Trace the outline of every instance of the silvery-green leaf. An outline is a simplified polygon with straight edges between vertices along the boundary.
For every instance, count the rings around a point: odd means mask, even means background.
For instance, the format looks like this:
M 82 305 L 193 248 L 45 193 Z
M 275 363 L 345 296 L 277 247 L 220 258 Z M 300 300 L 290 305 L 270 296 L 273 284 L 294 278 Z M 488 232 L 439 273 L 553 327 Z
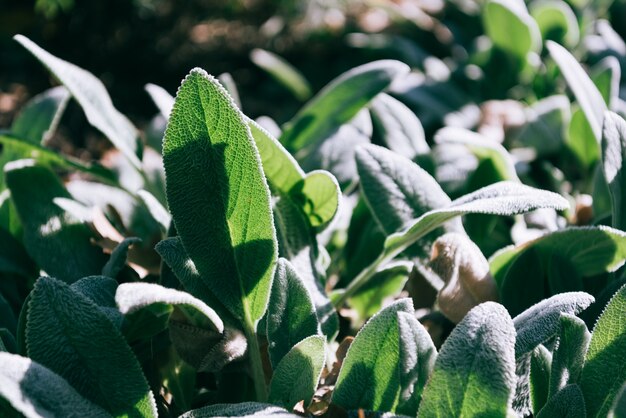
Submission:
M 539 156 L 555 153 L 560 150 L 565 142 L 565 127 L 569 126 L 569 122 L 571 118 L 570 101 L 565 95 L 553 95 L 538 101 L 525 110 L 527 122 L 522 129 L 515 137 L 515 138 L 521 145 L 531 147 L 536 150 Z
M 422 392 L 433 369 L 437 355 L 436 349 L 428 332 L 424 327 L 415 317 L 414 313 L 398 312 L 398 320 L 400 344 L 400 357 L 399 361 L 400 367 L 401 392 L 397 412 L 409 416 L 416 416 L 421 399 Z
M 187 252 L 204 280 L 209 282 L 212 290 L 223 302 L 233 315 L 246 323 L 252 330 L 266 311 L 277 254 L 276 235 L 272 218 L 269 190 L 262 171 L 260 158 L 244 116 L 235 106 L 228 94 L 218 82 L 201 69 L 193 69 L 185 79 L 179 89 L 167 129 L 163 147 L 168 203 L 176 229 Z
M 626 169 L 623 170 L 624 161 L 626 154 L 626 121 L 618 115 L 612 112 L 607 112 L 605 115 L 602 134 L 602 166 L 604 177 L 608 183 L 612 206 L 612 224 L 614 227 L 622 230 L 626 228 L 626 195 L 623 195 L 623 190 L 626 185 Z
M 423 417 L 445 417 L 475 416 L 506 417 L 511 404 L 515 387 L 515 329 L 508 313 L 504 307 L 494 302 L 486 302 L 472 309 L 454 329 L 441 348 L 432 373 L 423 393 L 418 416 Z
M 595 325 L 585 360 L 585 363 L 580 381 L 580 385 L 584 395 L 587 412 L 589 417 L 605 417 L 609 411 L 626 378 L 626 369 L 616 365 L 623 365 L 626 360 L 626 284 L 616 293 L 608 304 Z
M 146 190 L 138 190 L 137 195 L 141 200 L 144 204 L 153 218 L 159 225 L 163 233 L 167 232 L 170 226 L 171 222 L 171 216 L 165 207 L 158 200 L 155 196 Z
M 598 89 L 609 109 L 616 109 L 619 98 L 619 91 L 621 75 L 621 69 L 619 61 L 615 56 L 608 56 L 596 64 L 591 70 L 590 76 L 594 84 Z
M 126 264 L 129 250 L 131 245 L 136 244 L 141 242 L 141 239 L 134 237 L 128 237 L 118 244 L 112 252 L 109 259 L 102 269 L 102 275 L 107 276 L 112 278 L 116 278 Z
M 45 91 L 34 97 L 28 102 L 24 106 L 14 120 L 11 126 L 11 133 L 21 139 L 33 144 L 45 144 L 54 133 L 56 129 L 70 97 L 68 90 L 62 86 L 58 86 Z
M 54 56 L 43 49 L 27 38 L 21 35 L 17 35 L 13 38 L 17 41 L 47 67 L 50 71 L 69 91 L 82 107 L 89 122 L 104 134 L 137 169 L 141 169 L 141 147 L 138 138 L 138 132 L 131 122 L 114 107 L 108 94 L 102 82 L 89 72 L 75 65 Z
M 522 60 L 525 60 L 528 53 L 532 51 L 538 52 L 541 48 L 541 35 L 535 21 L 529 14 L 526 8 L 525 3 L 514 0 L 488 0 L 483 7 L 482 17 L 486 33 L 494 44 L 501 49 L 516 56 Z
M 254 402 L 245 402 L 236 404 L 217 404 L 189 411 L 178 418 L 205 418 L 220 417 L 243 418 L 252 416 L 259 417 L 284 418 L 298 418 L 301 416 L 290 413 L 285 409 L 274 405 Z
M 599 142 L 601 138 L 601 130 L 604 114 L 607 110 L 607 106 L 600 93 L 586 73 L 575 58 L 562 46 L 552 41 L 547 41 L 546 46 L 552 57 L 558 65 L 570 88 L 574 94 L 586 118 L 597 141 Z
M 27 418 L 37 418 L 58 417 L 77 418 L 88 417 L 101 418 L 112 417 L 106 411 L 82 397 L 65 379 L 47 368 L 27 358 L 12 354 L 0 352 L 0 398 L 6 400 L 13 409 Z
M 150 96 L 152 100 L 157 107 L 161 115 L 167 120 L 169 119 L 171 111 L 174 105 L 174 98 L 163 88 L 157 85 L 149 83 L 144 86 L 145 90 Z
M 278 262 L 274 278 L 266 321 L 267 325 L 267 335 L 269 343 L 268 350 L 272 365 L 277 366 L 282 358 L 299 342 L 312 335 L 320 334 L 319 324 L 313 302 L 309 293 L 301 278 L 290 262 L 280 257 Z
M 552 359 L 552 353 L 544 346 L 540 344 L 533 351 L 531 355 L 530 366 L 529 384 L 530 394 L 530 399 L 532 407 L 532 412 L 536 415 L 539 411 L 544 406 L 548 399 L 550 380 L 550 375 Z
M 583 292 L 570 292 L 556 295 L 542 301 L 530 307 L 513 319 L 517 334 L 515 345 L 516 358 L 518 359 L 535 349 L 538 345 L 546 341 L 558 333 L 561 314 L 576 315 L 588 307 L 594 300 L 593 296 Z
M 389 86 L 393 80 L 409 73 L 409 68 L 406 64 L 392 60 L 380 60 L 354 68 L 335 79 L 306 104 L 290 122 L 286 124 L 280 140 L 292 150 L 298 150 L 327 138 L 331 133 L 350 120 L 374 97 Z
M 551 368 L 550 380 L 549 397 L 551 397 L 567 385 L 578 383 L 591 335 L 587 329 L 585 322 L 575 316 L 568 314 L 561 314 L 560 321 L 560 328 L 558 344 L 554 350 Z
M 62 376 L 82 395 L 101 406 L 115 416 L 142 417 L 156 417 L 157 413 L 154 399 L 140 366 L 131 349 L 115 326 L 99 308 L 89 299 L 62 282 L 48 277 L 42 277 L 36 281 L 29 306 L 26 333 L 27 348 L 29 357 Z
M 312 95 L 311 88 L 308 82 L 300 72 L 283 58 L 269 51 L 257 48 L 251 50 L 250 57 L 251 61 L 265 71 L 286 88 L 299 100 L 306 100 Z
M 579 27 L 576 15 L 570 6 L 566 2 L 558 0 L 544 0 L 531 3 L 530 8 L 530 13 L 537 23 L 543 39 L 546 40 L 553 40 L 569 47 L 573 47 L 579 42 L 580 34 Z
M 275 368 L 270 385 L 269 402 L 287 408 L 291 408 L 302 400 L 305 407 L 309 404 L 318 384 L 325 361 L 326 342 L 324 336 L 312 335 L 297 343 L 281 360 Z
M 43 270 L 69 283 L 86 276 L 99 274 L 106 261 L 106 257 L 99 248 L 91 243 L 94 235 L 87 225 L 54 203 L 55 198 L 71 199 L 70 195 L 53 172 L 47 168 L 38 166 L 31 160 L 19 160 L 4 166 L 7 184 L 11 192 L 11 196 L 24 227 L 24 246 L 29 254 Z
M 369 107 L 375 133 L 382 141 L 386 147 L 393 151 L 410 159 L 414 158 L 418 155 L 427 154 L 430 150 L 425 138 L 425 134 L 422 126 L 418 118 L 408 107 L 398 100 L 387 94 L 381 93 L 372 100 Z
M 402 388 L 400 365 L 400 334 L 398 322 L 398 312 L 413 314 L 413 308 L 410 299 L 401 299 L 388 306 L 370 319 L 357 334 L 348 351 L 341 368 L 332 398 L 333 403 L 345 409 L 355 409 L 360 408 L 372 410 L 395 412 L 399 402 Z
M 585 410 L 585 403 L 581 389 L 578 385 L 574 384 L 566 386 L 548 400 L 545 405 L 536 416 L 539 418 L 585 418 L 588 416 Z
M 121 328 L 122 324 L 124 318 L 117 308 L 115 301 L 115 294 L 118 284 L 114 279 L 104 276 L 89 276 L 80 279 L 70 285 L 71 289 L 79 293 L 89 299 L 98 306 L 103 313 L 116 325 L 118 329 Z

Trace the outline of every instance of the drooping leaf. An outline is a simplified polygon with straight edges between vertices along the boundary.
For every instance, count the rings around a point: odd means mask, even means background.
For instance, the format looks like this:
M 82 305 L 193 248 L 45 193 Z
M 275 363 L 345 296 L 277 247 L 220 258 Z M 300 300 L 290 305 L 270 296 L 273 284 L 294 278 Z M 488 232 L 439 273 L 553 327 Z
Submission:
M 532 351 L 531 360 L 529 381 L 530 397 L 532 412 L 536 415 L 546 403 L 548 399 L 550 380 L 550 376 L 552 357 L 551 352 L 541 344 Z
M 27 418 L 64 417 L 88 417 L 101 418 L 112 417 L 106 411 L 82 397 L 65 379 L 47 368 L 27 358 L 12 354 L 0 352 L 0 397 L 7 401 L 12 408 Z
M 397 412 L 409 416 L 416 416 L 421 399 L 422 392 L 433 369 L 437 355 L 436 349 L 428 332 L 412 313 L 398 312 L 400 363 L 400 370 L 401 392 Z
M 513 319 L 517 334 L 516 338 L 515 347 L 516 358 L 519 359 L 524 355 L 531 352 L 540 344 L 546 341 L 558 333 L 561 314 L 576 315 L 588 307 L 595 300 L 592 296 L 583 292 L 570 292 L 556 295 L 542 301 L 530 307 Z
M 322 140 L 339 127 L 349 121 L 376 95 L 387 88 L 393 80 L 408 73 L 410 68 L 405 64 L 398 61 L 388 60 L 381 60 L 357 67 L 341 75 L 330 83 L 301 109 L 298 113 L 285 127 L 280 139 L 282 143 L 287 145 L 290 150 L 298 150 Z
M 71 197 L 59 180 L 49 169 L 35 165 L 32 160 L 20 160 L 6 165 L 5 168 L 6 181 L 11 192 L 11 196 L 24 227 L 24 245 L 29 254 L 43 270 L 69 283 L 86 276 L 99 274 L 106 261 L 106 257 L 101 250 L 92 244 L 93 233 L 85 224 L 56 204 L 55 199 L 60 198 L 67 199 Z
M 624 162 L 626 155 L 626 121 L 616 114 L 612 112 L 606 112 L 604 119 L 604 123 L 602 133 L 602 165 L 604 177 L 608 183 L 612 206 L 612 225 L 616 228 L 623 230 L 626 229 L 626 196 L 623 195 L 623 188 L 626 187 L 626 169 L 623 170 Z
M 217 404 L 194 410 L 187 412 L 178 418 L 203 418 L 220 417 L 243 418 L 252 416 L 278 418 L 296 418 L 300 415 L 295 415 L 280 407 L 274 405 L 254 402 L 244 402 L 235 404 Z
M 547 401 L 544 407 L 537 413 L 537 418 L 585 418 L 588 416 L 585 411 L 585 402 L 580 387 L 576 383 L 565 387 Z
M 136 244 L 141 242 L 141 239 L 134 237 L 128 237 L 116 246 L 107 262 L 104 266 L 101 274 L 112 278 L 116 278 L 126 264 L 129 250 L 131 245 Z
M 524 3 L 513 0 L 489 0 L 484 4 L 482 16 L 486 33 L 494 44 L 501 49 L 514 55 L 524 61 L 528 53 L 532 51 L 538 51 L 541 47 L 541 35 L 535 21 L 529 14 Z
M 45 91 L 32 99 L 26 103 L 11 125 L 11 133 L 17 137 L 33 144 L 44 144 L 54 133 L 70 97 L 68 90 L 62 86 L 58 86 Z
M 283 58 L 271 52 L 257 48 L 251 51 L 250 56 L 253 63 L 268 73 L 277 81 L 290 91 L 298 100 L 307 100 L 311 95 L 311 88 L 308 82 L 300 72 Z
M 204 280 L 210 281 L 212 290 L 231 311 L 233 315 L 253 328 L 266 311 L 277 252 L 275 232 L 271 212 L 269 190 L 262 172 L 260 159 L 244 117 L 218 82 L 200 69 L 193 69 L 179 89 L 166 133 L 163 147 L 166 176 L 168 204 L 184 247 Z
M 419 417 L 474 416 L 506 417 L 512 400 L 515 387 L 515 330 L 512 321 L 505 308 L 495 302 L 486 302 L 472 309 L 451 333 L 442 346 L 438 356 L 431 376 L 424 390 L 419 410 Z
M 554 350 L 551 368 L 549 395 L 550 398 L 566 386 L 570 384 L 577 384 L 582 370 L 585 357 L 591 336 L 585 324 L 581 319 L 569 314 L 561 314 L 560 323 L 560 330 L 558 342 L 558 346 Z
M 275 368 L 270 387 L 269 402 L 287 408 L 291 408 L 302 400 L 305 406 L 309 404 L 318 384 L 325 361 L 325 350 L 326 344 L 324 336 L 312 335 L 297 343 L 281 360 Z
M 17 35 L 13 38 L 18 42 L 47 67 L 50 71 L 69 91 L 82 107 L 89 122 L 106 136 L 132 164 L 135 168 L 140 169 L 141 165 L 141 148 L 138 139 L 138 132 L 131 122 L 114 107 L 104 85 L 94 75 L 87 71 L 52 55 L 27 38 L 21 35 Z
M 555 61 L 566 80 L 568 85 L 574 94 L 590 126 L 595 138 L 599 142 L 601 138 L 601 130 L 604 114 L 608 109 L 600 93 L 578 62 L 563 46 L 551 41 L 547 41 L 546 46 L 552 57 Z
M 580 385 L 584 395 L 587 412 L 589 417 L 605 417 L 609 411 L 626 378 L 626 369 L 617 366 L 626 363 L 626 286 L 622 286 L 613 297 L 598 320 L 593 330 L 582 373 Z
M 387 94 L 381 93 L 374 98 L 370 104 L 370 111 L 375 133 L 388 149 L 413 160 L 418 155 L 427 154 L 430 150 L 425 138 L 425 134 L 422 126 L 418 118 L 408 107 L 398 100 Z
M 93 302 L 61 281 L 47 277 L 42 277 L 36 283 L 31 298 L 26 333 L 27 347 L 29 357 L 54 371 L 67 380 L 81 395 L 102 406 L 114 416 L 143 417 L 157 417 L 156 405 L 140 366 L 132 351 L 115 326 L 98 308 Z

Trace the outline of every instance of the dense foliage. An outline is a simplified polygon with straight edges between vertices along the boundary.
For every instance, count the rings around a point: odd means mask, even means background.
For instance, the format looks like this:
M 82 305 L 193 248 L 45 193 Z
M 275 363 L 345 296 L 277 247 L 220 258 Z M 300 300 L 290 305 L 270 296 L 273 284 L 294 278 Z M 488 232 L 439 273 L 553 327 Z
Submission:
M 227 75 L 217 79 L 195 67 L 182 82 L 175 98 L 158 85 L 145 86 L 160 112 L 144 133 L 115 108 L 103 84 L 92 74 L 53 55 L 20 34 L 14 39 L 43 64 L 60 83 L 27 102 L 8 131 L 1 131 L 0 230 L 0 416 L 127 417 L 307 416 L 456 417 L 488 416 L 587 417 L 626 417 L 626 279 L 622 270 L 626 257 L 626 210 L 622 167 L 626 156 L 626 104 L 620 96 L 621 65 L 626 61 L 626 45 L 599 16 L 606 7 L 546 1 L 486 0 L 477 11 L 486 35 L 476 34 L 475 46 L 444 61 L 432 59 L 423 72 L 397 60 L 379 60 L 354 68 L 331 81 L 281 127 L 268 117 L 251 119 L 240 110 L 236 85 Z M 70 98 L 78 102 L 89 122 L 115 146 L 102 161 L 85 162 L 48 146 Z M 312 94 L 306 79 L 285 60 L 267 51 L 255 50 L 253 60 L 302 101 Z

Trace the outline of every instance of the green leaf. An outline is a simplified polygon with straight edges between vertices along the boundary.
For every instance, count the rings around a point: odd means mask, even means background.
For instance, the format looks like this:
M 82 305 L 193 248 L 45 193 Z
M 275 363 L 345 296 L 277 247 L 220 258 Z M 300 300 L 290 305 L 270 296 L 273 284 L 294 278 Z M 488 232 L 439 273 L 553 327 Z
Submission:
M 132 351 L 113 323 L 98 308 L 93 302 L 61 281 L 47 277 L 42 277 L 36 282 L 30 303 L 26 333 L 28 356 L 62 376 L 82 395 L 103 407 L 115 416 L 142 417 L 157 417 L 156 405 L 140 366 Z
M 33 144 L 45 144 L 54 133 L 56 129 L 70 97 L 68 90 L 64 86 L 59 86 L 45 91 L 32 99 L 26 103 L 11 125 L 11 133 L 19 138 Z
M 619 61 L 615 56 L 608 56 L 592 67 L 590 76 L 594 84 L 598 89 L 609 109 L 615 108 L 619 99 L 619 91 L 621 75 L 621 69 Z
M 573 113 L 567 131 L 567 139 L 566 143 L 570 149 L 578 159 L 578 160 L 586 170 L 594 166 L 600 157 L 600 150 L 595 135 L 589 122 L 582 109 L 578 107 Z
M 134 237 L 128 237 L 118 244 L 112 252 L 109 259 L 102 269 L 102 275 L 107 276 L 112 278 L 116 278 L 126 264 L 129 250 L 131 245 L 136 244 L 141 242 L 141 239 Z
M 241 102 L 236 84 L 233 78 L 230 73 L 226 72 L 221 74 L 217 78 L 220 83 L 226 90 L 232 98 L 236 106 L 241 109 Z
M 488 0 L 483 7 L 482 17 L 486 33 L 495 45 L 499 48 L 525 61 L 528 53 L 532 51 L 537 52 L 541 49 L 541 36 L 535 20 L 529 15 L 524 3 L 513 0 Z
M 596 227 L 572 227 L 547 234 L 533 241 L 502 251 L 491 259 L 491 271 L 500 288 L 503 304 L 515 314 L 547 297 L 559 292 L 581 290 L 582 285 L 581 281 L 576 282 L 575 278 L 590 277 L 601 273 L 615 271 L 626 262 L 626 233 L 606 226 Z M 533 276 L 528 276 L 529 265 L 534 269 Z M 529 280 L 534 284 L 531 287 Z
M 297 418 L 301 416 L 292 414 L 286 410 L 275 405 L 253 402 L 244 402 L 236 404 L 220 404 L 212 405 L 202 408 L 190 411 L 180 416 L 179 418 L 199 418 L 222 417 L 241 418 L 253 416 L 261 417 L 282 418 Z
M 552 353 L 540 344 L 533 351 L 531 356 L 529 384 L 530 392 L 530 399 L 532 407 L 532 412 L 536 415 L 546 403 L 548 399 L 550 381 L 550 377 L 552 358 Z
M 370 319 L 358 333 L 350 346 L 340 371 L 332 398 L 333 403 L 347 410 L 361 408 L 371 410 L 396 412 L 402 387 L 400 364 L 400 334 L 398 322 L 398 312 L 413 314 L 413 307 L 410 299 L 401 299 L 388 306 Z
M 626 195 L 623 196 L 623 190 L 626 185 L 626 169 L 623 171 L 624 160 L 626 156 L 626 121 L 618 115 L 612 112 L 607 112 L 605 115 L 602 136 L 602 167 L 605 178 L 608 184 L 611 198 L 612 208 L 612 225 L 616 228 L 623 230 L 626 229 Z
M 401 392 L 397 412 L 409 416 L 416 416 L 421 399 L 422 392 L 433 369 L 437 355 L 436 349 L 428 332 L 424 327 L 415 317 L 413 313 L 398 312 L 400 367 Z
M 332 174 L 324 170 L 316 170 L 308 173 L 302 181 L 292 188 L 291 193 L 292 200 L 299 202 L 310 224 L 314 228 L 320 228 L 328 224 L 334 217 L 338 210 L 341 191 L 336 179 Z
M 13 38 L 36 57 L 69 91 L 82 107 L 90 124 L 100 130 L 131 163 L 137 169 L 141 169 L 141 147 L 138 138 L 138 132 L 131 122 L 114 107 L 108 94 L 102 82 L 89 72 L 54 56 L 43 49 L 27 38 L 21 35 L 17 35 Z
M 430 149 L 426 141 L 424 130 L 418 118 L 408 107 L 398 100 L 387 94 L 381 93 L 374 98 L 370 104 L 370 111 L 375 133 L 385 146 L 390 150 L 413 160 L 416 156 L 429 153 Z
M 520 359 L 524 355 L 534 350 L 538 345 L 547 341 L 555 335 L 559 331 L 560 318 L 562 314 L 575 315 L 587 308 L 594 300 L 593 296 L 583 292 L 571 292 L 556 295 L 542 301 L 530 307 L 513 319 L 517 334 L 515 345 L 516 359 Z
M 409 68 L 406 64 L 392 60 L 377 61 L 354 68 L 338 77 L 329 84 L 304 106 L 298 113 L 285 127 L 280 139 L 281 143 L 286 144 L 290 150 L 298 150 L 323 140 L 339 127 L 349 121 L 374 97 L 389 86 L 393 80 L 409 73 Z
M 550 154 L 553 154 L 561 150 L 566 140 L 564 127 L 568 127 L 571 116 L 570 103 L 568 98 L 563 95 L 553 95 L 538 101 L 526 109 L 526 115 L 527 121 L 521 131 L 517 134 L 515 139 L 523 146 L 527 146 L 536 150 L 539 157 Z
M 104 276 L 87 276 L 71 284 L 70 288 L 86 297 L 98 306 L 103 313 L 115 324 L 118 329 L 122 328 L 123 317 L 117 308 L 115 301 L 115 294 L 118 284 L 114 279 Z
M 269 190 L 262 171 L 260 159 L 244 117 L 218 82 L 200 69 L 193 69 L 179 88 L 173 111 L 166 131 L 163 149 L 168 203 L 176 227 L 185 249 L 202 277 L 233 314 L 254 329 L 258 321 L 266 311 L 277 252 L 276 236 L 272 218 Z
M 309 293 L 304 283 L 290 262 L 280 257 L 275 274 L 266 321 L 267 325 L 267 335 L 269 343 L 268 349 L 271 362 L 273 366 L 277 366 L 281 360 L 297 343 L 310 336 L 320 334 L 320 328 L 313 302 Z
M 565 387 L 547 401 L 546 405 L 541 409 L 537 415 L 537 418 L 586 418 L 587 416 L 585 409 L 585 401 L 579 385 L 573 384 Z
M 419 410 L 419 417 L 448 417 L 475 416 L 506 417 L 511 404 L 515 387 L 515 357 L 514 353 L 515 331 L 512 320 L 503 306 L 493 302 L 486 302 L 472 309 L 455 328 L 442 346 L 430 378 L 425 388 Z
M 567 385 L 572 384 L 577 384 L 582 370 L 585 357 L 591 336 L 586 326 L 584 321 L 570 314 L 561 314 L 560 321 L 560 330 L 558 344 L 554 350 L 550 378 L 549 398 L 550 398 Z
M 580 36 L 578 23 L 576 15 L 566 2 L 559 0 L 545 0 L 537 2 L 533 2 L 530 7 L 530 13 L 537 23 L 543 40 L 552 40 L 572 48 L 578 44 Z
M 595 325 L 587 353 L 580 383 L 585 399 L 588 416 L 593 417 L 603 417 L 607 415 L 621 387 L 626 380 L 626 368 L 617 366 L 626 363 L 626 286 L 622 286 L 618 292 L 614 295 Z
M 34 267 L 33 262 L 20 242 L 11 234 L 3 228 L 0 227 L 0 240 L 3 244 L 0 247 L 0 272 L 17 274 L 26 277 L 32 277 L 36 276 L 36 270 Z
M 0 397 L 8 402 L 11 407 L 27 418 L 62 417 L 88 417 L 101 418 L 112 417 L 106 411 L 82 397 L 67 381 L 57 374 L 43 366 L 29 359 L 17 355 L 0 352 Z
M 107 259 L 102 250 L 92 244 L 91 240 L 95 237 L 92 231 L 82 221 L 60 207 L 56 202 L 58 198 L 67 199 L 71 197 L 59 180 L 49 169 L 35 165 L 32 160 L 21 160 L 5 165 L 5 176 L 14 203 L 24 228 L 24 245 L 29 254 L 43 270 L 69 283 L 85 276 L 100 274 Z
M 612 407 L 608 415 L 609 418 L 622 418 L 626 417 L 626 383 L 625 383 L 616 397 Z
M 308 82 L 300 72 L 283 58 L 269 51 L 257 48 L 250 52 L 250 58 L 254 64 L 269 73 L 272 77 L 286 88 L 299 100 L 306 100 L 312 95 L 311 88 Z
M 308 406 L 317 387 L 325 361 L 326 342 L 324 336 L 312 335 L 296 344 L 282 359 L 275 368 L 270 387 L 269 401 L 277 405 L 292 409 L 299 401 L 304 401 L 304 407 Z
M 149 192 L 145 190 L 139 190 L 137 193 L 138 198 L 142 201 L 155 221 L 158 223 L 161 229 L 162 233 L 166 233 L 170 226 L 171 222 L 171 216 L 165 207 L 158 200 L 154 195 Z
M 562 46 L 552 41 L 547 41 L 546 46 L 550 54 L 557 64 L 567 83 L 574 94 L 590 126 L 595 138 L 599 142 L 601 138 L 601 130 L 604 114 L 608 109 L 599 91 L 574 57 Z
M 149 83 L 145 85 L 145 90 L 150 96 L 152 100 L 157 107 L 161 115 L 167 120 L 169 119 L 174 103 L 175 99 L 163 88 L 157 85 Z

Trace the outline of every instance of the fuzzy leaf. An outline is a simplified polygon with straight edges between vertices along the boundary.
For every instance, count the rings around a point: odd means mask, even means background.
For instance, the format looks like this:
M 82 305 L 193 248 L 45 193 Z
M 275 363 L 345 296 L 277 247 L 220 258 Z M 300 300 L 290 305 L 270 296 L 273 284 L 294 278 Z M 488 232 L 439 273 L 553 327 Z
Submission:
M 548 400 L 546 404 L 539 412 L 536 416 L 539 418 L 586 418 L 585 403 L 580 387 L 575 384 L 566 386 Z
M 266 311 L 277 254 L 276 235 L 272 219 L 269 190 L 262 171 L 260 158 L 244 117 L 220 84 L 201 69 L 194 69 L 183 82 L 179 90 L 166 132 L 163 146 L 167 188 L 167 200 L 178 233 L 186 250 L 204 280 L 211 284 L 211 289 L 231 311 L 234 316 L 254 327 Z
M 268 349 L 272 365 L 276 367 L 284 356 L 299 342 L 310 336 L 320 334 L 320 328 L 312 299 L 302 280 L 290 262 L 280 257 L 275 274 L 266 321 L 267 325 L 267 335 L 269 343 Z
M 612 226 L 622 230 L 626 229 L 626 195 L 623 195 L 623 191 L 626 186 L 626 169 L 623 170 L 624 160 L 626 156 L 626 121 L 618 115 L 612 112 L 607 112 L 604 117 L 604 123 L 602 133 L 602 165 L 604 176 L 608 184 L 611 198 L 612 208 Z
M 532 412 L 536 415 L 546 403 L 548 399 L 552 358 L 551 352 L 542 345 L 538 345 L 533 351 L 531 355 L 530 372 L 529 380 L 530 398 L 532 408 Z
M 32 99 L 26 103 L 11 125 L 11 133 L 21 139 L 33 144 L 41 144 L 46 142 L 54 133 L 64 111 L 70 96 L 68 90 L 62 86 L 58 86 L 45 91 Z
M 294 187 L 291 191 L 292 200 L 300 203 L 303 211 L 307 216 L 310 225 L 314 228 L 318 228 L 328 224 L 333 218 L 338 210 L 341 191 L 336 179 L 332 174 L 324 170 L 315 170 L 307 174 L 303 180 Z
M 253 402 L 245 402 L 236 404 L 217 404 L 194 410 L 187 412 L 178 418 L 201 418 L 222 417 L 241 418 L 253 416 L 260 417 L 283 418 L 299 418 L 299 415 L 291 414 L 286 410 L 275 405 Z
M 626 284 L 616 293 L 608 304 L 594 327 L 581 378 L 580 385 L 584 395 L 587 412 L 589 417 L 603 417 L 607 415 L 626 378 L 626 368 L 617 366 L 626 363 Z
M 311 95 L 311 88 L 309 84 L 302 74 L 293 66 L 281 57 L 269 51 L 256 48 L 251 51 L 250 57 L 253 63 L 268 73 L 277 81 L 290 91 L 298 100 L 307 100 Z
M 515 334 L 513 323 L 505 308 L 495 302 L 486 302 L 472 309 L 451 333 L 442 346 L 430 378 L 424 390 L 419 410 L 419 417 L 485 416 L 496 417 L 506 417 L 511 403 L 515 386 L 515 358 L 514 354 Z
M 552 41 L 547 41 L 546 46 L 550 54 L 557 64 L 584 113 L 594 135 L 598 143 L 601 138 L 601 134 L 602 123 L 607 107 L 599 91 L 574 57 L 562 46 Z
M 13 38 L 36 57 L 69 91 L 82 107 L 89 122 L 104 134 L 137 169 L 142 168 L 140 159 L 141 149 L 138 139 L 138 132 L 131 122 L 114 107 L 108 94 L 102 82 L 89 72 L 70 63 L 56 57 L 46 51 L 27 38 L 21 35 L 17 35 Z
M 119 330 L 121 328 L 124 318 L 117 308 L 115 301 L 115 293 L 118 286 L 117 281 L 109 277 L 103 276 L 87 276 L 71 284 L 70 288 L 86 297 L 96 304 L 100 309 L 116 326 Z
M 370 111 L 374 129 L 377 135 L 382 141 L 386 147 L 392 151 L 411 159 L 417 157 L 415 156 L 429 153 L 430 149 L 426 141 L 423 128 L 418 118 L 408 107 L 398 100 L 387 94 L 381 93 L 374 98 L 370 105 Z
M 591 335 L 587 329 L 585 322 L 575 316 L 568 314 L 561 314 L 560 321 L 560 330 L 558 342 L 558 346 L 554 350 L 551 368 L 549 397 L 553 396 L 567 385 L 578 383 Z
M 136 244 L 141 242 L 141 239 L 134 237 L 128 237 L 118 244 L 111 254 L 109 259 L 103 268 L 102 275 L 107 276 L 112 278 L 116 278 L 126 264 L 129 250 L 131 245 Z
M 335 79 L 330 83 L 303 107 L 298 113 L 285 127 L 280 139 L 281 143 L 286 144 L 292 150 L 298 150 L 323 140 L 339 127 L 349 121 L 376 95 L 387 88 L 393 80 L 408 73 L 410 69 L 406 64 L 392 60 L 380 60 L 354 68 Z
M 348 351 L 340 371 L 332 398 L 332 402 L 348 410 L 360 408 L 371 410 L 395 412 L 399 402 L 402 386 L 400 364 L 400 334 L 398 322 L 398 312 L 413 314 L 413 307 L 410 299 L 401 299 L 388 306 L 370 319 L 357 334 Z
M 525 60 L 528 53 L 532 51 L 538 51 L 541 47 L 541 36 L 539 30 L 535 21 L 529 14 L 523 2 L 519 2 L 515 0 L 490 0 L 485 3 L 482 16 L 484 25 L 487 34 L 495 45 L 503 50 L 516 56 L 521 60 Z
M 270 387 L 269 402 L 287 408 L 291 408 L 302 400 L 305 406 L 309 404 L 318 384 L 325 361 L 325 351 L 326 345 L 324 336 L 312 335 L 296 344 L 282 359 L 275 368 Z
M 158 223 L 161 230 L 164 234 L 169 229 L 171 222 L 171 216 L 165 207 L 158 200 L 154 195 L 149 192 L 145 190 L 138 190 L 137 195 L 145 205 L 153 219 Z
M 54 202 L 58 198 L 70 199 L 70 195 L 53 172 L 46 168 L 35 165 L 32 160 L 19 160 L 6 165 L 5 170 L 7 184 L 11 192 L 11 196 L 24 227 L 24 245 L 29 254 L 43 270 L 69 283 L 86 276 L 99 274 L 106 261 L 106 257 L 101 250 L 90 243 L 95 235 L 82 221 L 63 209 Z
M 11 407 L 27 418 L 65 417 L 72 418 L 90 417 L 99 418 L 112 417 L 106 411 L 82 397 L 67 381 L 57 374 L 43 366 L 27 358 L 7 353 L 0 353 L 0 398 L 7 400 Z
M 63 376 L 81 395 L 102 406 L 114 416 L 143 417 L 157 417 L 156 405 L 140 366 L 132 351 L 113 323 L 98 308 L 93 302 L 61 281 L 47 277 L 41 277 L 36 283 L 31 296 L 26 333 L 27 347 L 29 357 Z
M 561 314 L 576 315 L 592 304 L 594 300 L 593 296 L 583 292 L 572 292 L 555 295 L 536 304 L 527 309 L 513 319 L 517 334 L 515 345 L 516 358 L 519 359 L 524 355 L 531 352 L 535 347 L 551 338 L 558 332 Z

